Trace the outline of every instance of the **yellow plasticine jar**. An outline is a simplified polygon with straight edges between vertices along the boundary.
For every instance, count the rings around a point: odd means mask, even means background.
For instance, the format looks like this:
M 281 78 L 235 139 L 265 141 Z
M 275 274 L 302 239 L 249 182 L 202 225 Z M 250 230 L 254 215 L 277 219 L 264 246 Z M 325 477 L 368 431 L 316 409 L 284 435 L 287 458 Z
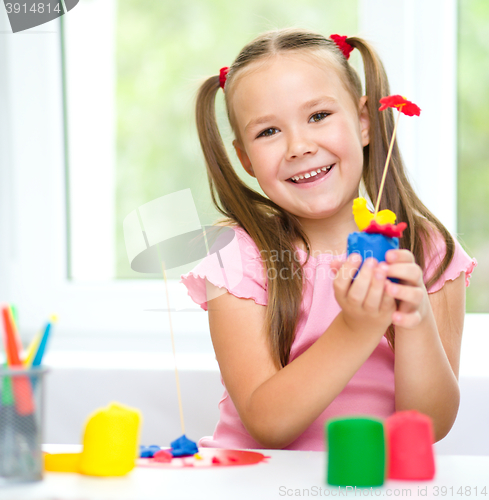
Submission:
M 120 476 L 126 474 L 134 468 L 136 459 L 139 454 L 139 431 L 141 420 L 140 411 L 112 401 L 106 408 L 97 410 L 89 416 L 85 429 L 83 440 L 83 450 L 79 465 L 79 470 L 82 474 L 97 476 Z

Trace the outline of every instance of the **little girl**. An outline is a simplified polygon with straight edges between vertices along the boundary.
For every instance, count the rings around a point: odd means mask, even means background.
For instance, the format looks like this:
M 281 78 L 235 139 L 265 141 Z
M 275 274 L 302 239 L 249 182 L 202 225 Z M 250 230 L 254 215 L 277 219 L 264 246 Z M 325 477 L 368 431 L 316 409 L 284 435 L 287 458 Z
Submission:
M 212 438 L 201 438 L 199 445 L 222 448 L 279 448 L 305 450 L 324 450 L 324 422 L 340 415 L 366 414 L 384 418 L 396 411 L 415 409 L 432 417 L 436 440 L 443 438 L 453 425 L 459 405 L 458 373 L 465 304 L 465 286 L 476 262 L 469 257 L 438 220 L 419 200 L 405 175 L 399 151 L 394 147 L 380 208 L 387 208 L 408 224 L 397 250 L 391 250 L 383 263 L 368 258 L 362 267 L 356 253 L 346 258 L 347 234 L 357 230 L 351 209 L 361 184 L 370 200 L 376 200 L 394 122 L 392 110 L 379 112 L 379 99 L 391 93 L 382 63 L 369 45 L 360 38 L 325 37 L 295 28 L 264 33 L 245 47 L 232 65 L 203 83 L 197 98 L 197 127 L 206 162 L 213 201 L 225 218 L 220 224 L 235 231 L 234 242 L 205 258 L 193 271 L 182 277 L 191 297 L 209 312 L 210 331 L 225 390 L 220 404 L 220 418 Z M 219 133 L 215 113 L 215 96 L 223 88 L 228 116 L 235 138 L 233 145 L 244 170 L 257 180 L 266 197 L 249 188 L 234 171 Z M 360 79 L 347 60 L 350 50 L 359 49 L 365 69 L 366 95 L 362 95 Z

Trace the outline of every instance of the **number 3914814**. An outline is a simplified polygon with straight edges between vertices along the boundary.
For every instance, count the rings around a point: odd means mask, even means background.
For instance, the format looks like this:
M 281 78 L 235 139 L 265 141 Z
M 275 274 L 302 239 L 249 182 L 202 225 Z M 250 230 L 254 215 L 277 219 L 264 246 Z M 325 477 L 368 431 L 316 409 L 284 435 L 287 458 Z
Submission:
M 18 14 L 23 13 L 27 14 L 29 12 L 42 14 L 45 13 L 49 13 L 53 12 L 60 13 L 61 11 L 60 2 L 53 2 L 52 4 L 48 2 L 49 3 L 35 3 L 31 4 L 23 3 L 5 3 L 7 14 Z

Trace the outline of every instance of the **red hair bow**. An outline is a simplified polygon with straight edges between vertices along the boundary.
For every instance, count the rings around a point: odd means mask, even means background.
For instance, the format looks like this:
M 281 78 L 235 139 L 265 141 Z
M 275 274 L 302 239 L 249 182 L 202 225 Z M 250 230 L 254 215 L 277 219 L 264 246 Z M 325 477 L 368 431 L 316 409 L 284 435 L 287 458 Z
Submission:
M 224 67 L 220 69 L 219 80 L 220 86 L 224 91 L 225 81 L 226 83 L 227 74 L 229 70 L 229 67 Z
M 353 46 L 346 42 L 347 36 L 341 36 L 337 34 L 331 34 L 330 37 L 338 47 L 341 51 L 346 59 L 348 60 L 350 56 L 350 54 L 354 48 Z

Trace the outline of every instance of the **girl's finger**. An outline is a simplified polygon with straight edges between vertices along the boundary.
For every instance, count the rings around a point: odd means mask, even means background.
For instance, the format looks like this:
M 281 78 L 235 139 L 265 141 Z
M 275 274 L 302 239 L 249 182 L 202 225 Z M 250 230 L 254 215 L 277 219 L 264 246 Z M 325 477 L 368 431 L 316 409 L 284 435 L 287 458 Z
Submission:
M 351 286 L 348 292 L 348 300 L 356 306 L 362 306 L 365 300 L 372 282 L 374 270 L 378 264 L 375 258 L 367 258 Z
M 387 293 L 392 297 L 403 302 L 407 302 L 416 308 L 421 303 L 424 297 L 425 291 L 420 287 L 412 286 L 408 286 L 400 284 L 389 282 L 386 287 Z
M 364 303 L 364 309 L 370 312 L 378 312 L 381 306 L 384 293 L 385 286 L 388 266 L 384 263 L 381 263 L 374 269 L 373 274 L 373 278 Z
M 409 250 L 405 249 L 397 249 L 393 250 L 388 250 L 385 255 L 386 262 L 391 263 L 400 263 L 404 262 L 409 263 L 414 263 L 415 261 L 414 255 Z
M 340 298 L 346 298 L 349 289 L 354 276 L 360 265 L 362 260 L 360 255 L 356 253 L 352 253 L 339 269 L 331 266 L 331 270 L 336 273 L 333 284 L 336 296 Z
M 393 313 L 392 319 L 392 323 L 396 326 L 407 328 L 414 328 L 420 324 L 421 318 L 421 314 L 417 311 L 412 312 L 408 313 L 404 313 L 397 311 Z
M 333 274 L 333 276 L 337 276 L 336 275 L 344 263 L 343 261 L 337 260 L 331 260 L 330 264 L 330 268 Z
M 388 269 L 387 276 L 391 278 L 396 278 L 412 286 L 421 286 L 423 283 L 423 273 L 421 269 L 417 264 L 411 263 L 397 263 L 395 264 L 391 264 Z
M 388 293 L 384 293 L 382 297 L 382 298 L 379 310 L 380 313 L 386 313 L 389 311 L 395 311 L 396 309 L 396 303 L 394 298 L 390 295 Z

